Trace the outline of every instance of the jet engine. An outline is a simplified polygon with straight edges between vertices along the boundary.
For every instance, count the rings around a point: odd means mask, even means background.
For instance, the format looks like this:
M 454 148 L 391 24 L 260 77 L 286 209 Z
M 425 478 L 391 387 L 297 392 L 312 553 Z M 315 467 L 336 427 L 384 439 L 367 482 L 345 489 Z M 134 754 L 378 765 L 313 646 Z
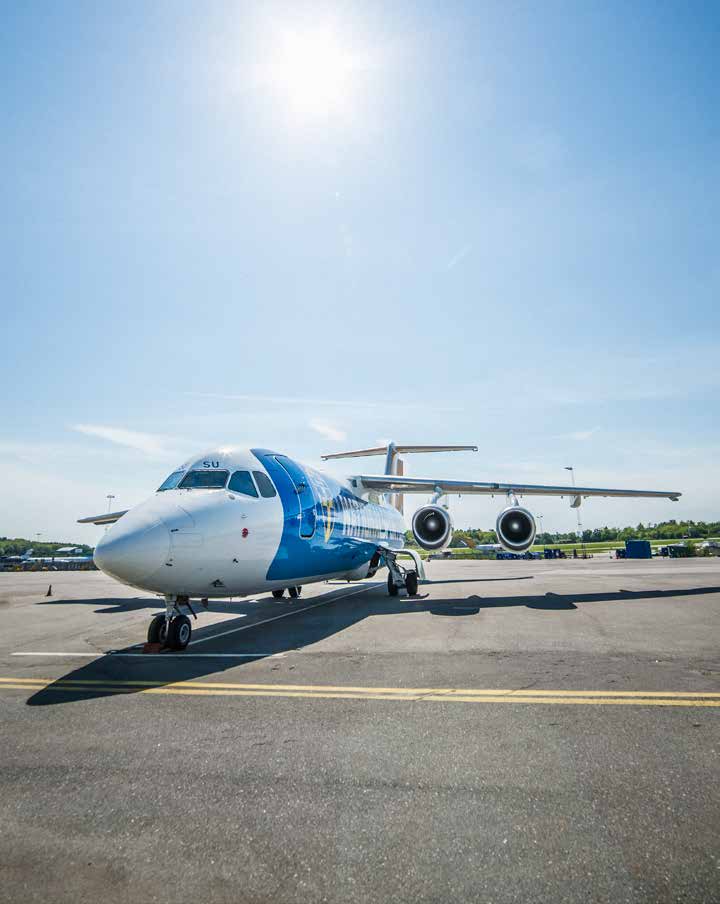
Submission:
M 502 511 L 496 520 L 496 533 L 499 541 L 508 552 L 519 553 L 527 551 L 533 544 L 536 534 L 536 522 L 530 511 L 514 504 Z
M 436 505 L 426 505 L 417 510 L 412 519 L 412 531 L 416 541 L 425 550 L 443 550 L 448 546 L 452 538 L 453 524 L 449 512 L 443 507 Z

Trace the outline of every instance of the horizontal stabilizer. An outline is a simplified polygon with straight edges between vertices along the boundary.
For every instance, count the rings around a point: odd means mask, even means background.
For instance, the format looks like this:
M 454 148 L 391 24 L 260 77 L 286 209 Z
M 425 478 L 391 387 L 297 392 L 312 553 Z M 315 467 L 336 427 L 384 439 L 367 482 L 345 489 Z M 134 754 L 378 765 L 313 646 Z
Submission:
M 368 449 L 322 455 L 323 460 L 385 455 L 385 475 L 402 475 L 404 471 L 403 461 L 400 457 L 400 453 L 418 453 L 460 451 L 478 451 L 478 447 L 474 445 L 399 445 L 391 441 L 385 446 Z M 392 494 L 387 494 L 387 498 L 402 514 L 403 510 L 403 502 L 402 491 L 398 491 Z
M 452 451 L 478 451 L 478 447 L 474 445 L 399 445 L 391 443 L 387 446 L 344 452 L 327 454 L 322 456 L 322 460 L 350 458 L 382 455 L 386 456 L 390 447 L 392 447 L 396 453 L 418 453 Z
M 85 524 L 105 525 L 114 523 L 120 519 L 129 510 L 121 510 L 123 511 L 111 512 L 98 515 L 78 519 L 78 523 Z

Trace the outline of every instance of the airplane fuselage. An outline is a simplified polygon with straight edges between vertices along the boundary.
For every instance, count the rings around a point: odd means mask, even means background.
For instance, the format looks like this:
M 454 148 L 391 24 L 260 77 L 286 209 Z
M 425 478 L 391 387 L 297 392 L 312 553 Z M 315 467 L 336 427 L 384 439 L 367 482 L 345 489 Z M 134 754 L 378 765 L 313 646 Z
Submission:
M 399 511 L 361 488 L 301 464 L 284 455 L 258 448 L 250 450 L 218 450 L 181 465 L 151 498 L 130 510 L 102 536 L 94 554 L 97 567 L 126 584 L 160 595 L 198 598 L 239 596 L 335 578 L 357 579 L 366 577 L 379 547 L 397 551 L 404 547 L 405 523 Z

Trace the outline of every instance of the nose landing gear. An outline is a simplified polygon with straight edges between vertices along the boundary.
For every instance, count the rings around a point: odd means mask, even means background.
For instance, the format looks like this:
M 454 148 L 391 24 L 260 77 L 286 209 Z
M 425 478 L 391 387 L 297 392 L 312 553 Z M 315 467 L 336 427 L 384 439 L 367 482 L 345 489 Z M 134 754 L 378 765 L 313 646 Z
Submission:
M 168 649 L 180 651 L 186 649 L 190 642 L 192 634 L 192 629 L 190 618 L 179 610 L 180 605 L 186 605 L 194 617 L 196 617 L 188 598 L 166 597 L 166 612 L 156 614 L 151 621 L 148 629 L 147 640 L 149 644 L 157 644 Z

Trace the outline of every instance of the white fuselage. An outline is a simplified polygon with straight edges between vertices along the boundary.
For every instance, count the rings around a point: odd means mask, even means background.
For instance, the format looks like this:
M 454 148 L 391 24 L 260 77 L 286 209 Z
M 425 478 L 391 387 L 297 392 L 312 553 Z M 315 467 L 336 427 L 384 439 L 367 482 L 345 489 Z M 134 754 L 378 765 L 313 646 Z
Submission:
M 399 512 L 346 481 L 336 479 L 269 450 L 216 450 L 181 466 L 151 498 L 127 512 L 108 530 L 97 546 L 94 559 L 100 569 L 127 584 L 156 594 L 205 598 L 238 596 L 338 577 L 364 578 L 379 549 L 398 550 L 404 546 L 405 523 Z

